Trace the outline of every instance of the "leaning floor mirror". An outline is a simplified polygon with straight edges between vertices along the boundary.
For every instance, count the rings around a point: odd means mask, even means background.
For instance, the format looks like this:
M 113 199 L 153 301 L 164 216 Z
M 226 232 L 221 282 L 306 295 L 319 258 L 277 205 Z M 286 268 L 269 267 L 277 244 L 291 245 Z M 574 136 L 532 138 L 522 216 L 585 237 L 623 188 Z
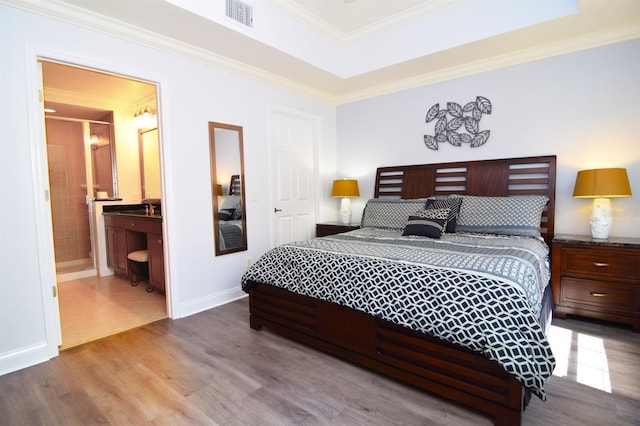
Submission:
M 215 122 L 209 122 L 210 159 L 215 251 L 216 256 L 247 250 L 246 219 L 243 159 L 243 128 L 240 126 Z

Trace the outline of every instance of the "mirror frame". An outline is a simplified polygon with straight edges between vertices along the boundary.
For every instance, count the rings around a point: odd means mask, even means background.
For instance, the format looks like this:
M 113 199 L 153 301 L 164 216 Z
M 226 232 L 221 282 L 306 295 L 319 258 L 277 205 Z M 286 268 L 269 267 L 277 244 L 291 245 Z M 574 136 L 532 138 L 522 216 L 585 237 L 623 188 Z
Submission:
M 106 191 L 114 194 L 108 198 L 118 198 L 118 180 L 116 154 L 115 137 L 113 121 L 113 114 L 111 111 L 107 117 L 109 121 L 89 121 L 89 130 L 90 136 L 93 132 L 93 126 L 97 125 L 102 126 L 108 126 L 108 133 L 110 157 L 110 166 L 111 172 L 110 174 L 112 186 Z M 98 189 L 96 187 L 96 160 L 94 156 L 94 152 L 92 150 L 91 155 L 92 194 L 90 196 L 97 198 Z M 45 117 L 48 119 L 56 117 Z M 93 141 L 89 146 L 90 148 L 93 144 Z M 105 190 L 105 188 L 100 188 L 100 190 Z
M 243 126 L 208 121 L 211 180 L 211 189 L 213 213 L 215 255 L 218 256 L 247 250 L 246 213 L 246 207 L 244 178 L 243 131 Z M 240 188 L 241 210 L 242 218 L 241 222 L 242 240 L 242 245 L 237 247 L 222 249 L 220 247 L 219 235 L 220 229 L 219 225 L 218 212 L 220 207 L 218 201 L 217 187 L 218 183 L 217 174 L 218 165 L 216 157 L 216 140 L 215 133 L 216 129 L 222 129 L 234 131 L 238 133 L 238 146 L 239 166 L 240 170 L 235 174 L 239 174 L 240 178 Z M 227 177 L 230 181 L 231 176 Z
M 141 194 L 141 200 L 153 199 L 151 200 L 161 200 L 161 178 L 160 163 L 159 152 L 160 148 L 159 143 L 159 130 L 157 126 L 152 128 L 146 128 L 138 130 L 140 174 Z M 148 133 L 156 130 L 156 136 L 158 147 L 158 162 L 157 166 L 158 170 L 158 188 L 159 192 L 156 197 L 146 193 L 145 163 L 144 144 L 144 134 Z

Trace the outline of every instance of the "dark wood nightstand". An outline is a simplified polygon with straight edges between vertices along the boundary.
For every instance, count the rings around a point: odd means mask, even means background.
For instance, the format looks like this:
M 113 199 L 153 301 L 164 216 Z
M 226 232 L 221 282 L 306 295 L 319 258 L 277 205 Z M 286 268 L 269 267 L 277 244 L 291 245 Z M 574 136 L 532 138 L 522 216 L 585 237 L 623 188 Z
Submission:
M 559 318 L 565 318 L 567 313 L 633 325 L 633 332 L 640 332 L 640 238 L 618 238 L 612 237 L 607 240 L 596 240 L 584 235 L 556 235 L 553 240 L 552 249 L 552 287 L 554 299 L 554 315 Z
M 361 228 L 356 224 L 344 224 L 340 222 L 327 222 L 325 223 L 320 223 L 316 224 L 316 236 L 319 237 L 333 235 Z

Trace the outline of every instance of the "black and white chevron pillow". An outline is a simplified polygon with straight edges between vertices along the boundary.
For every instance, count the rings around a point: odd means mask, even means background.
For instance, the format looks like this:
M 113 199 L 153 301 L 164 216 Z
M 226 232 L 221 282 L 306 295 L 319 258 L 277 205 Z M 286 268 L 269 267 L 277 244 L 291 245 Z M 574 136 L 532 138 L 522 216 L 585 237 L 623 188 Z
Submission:
M 459 214 L 462 201 L 462 197 L 448 198 L 429 197 L 426 202 L 426 208 L 429 209 L 444 209 L 442 208 L 450 209 L 450 212 L 445 224 L 445 233 L 455 233 L 456 229 L 457 221 Z

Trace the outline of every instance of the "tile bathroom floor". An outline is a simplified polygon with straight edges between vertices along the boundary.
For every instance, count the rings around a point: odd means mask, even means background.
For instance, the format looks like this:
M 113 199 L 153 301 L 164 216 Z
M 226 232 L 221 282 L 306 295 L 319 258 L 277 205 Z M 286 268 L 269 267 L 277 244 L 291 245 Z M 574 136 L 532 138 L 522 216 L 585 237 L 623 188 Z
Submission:
M 137 286 L 132 286 L 128 280 L 115 276 L 98 277 L 98 276 L 58 282 L 60 316 L 62 333 L 62 344 L 59 349 L 63 350 L 147 324 L 167 317 L 166 310 L 166 298 L 155 291 L 150 293 L 146 293 L 146 283 L 142 282 Z

